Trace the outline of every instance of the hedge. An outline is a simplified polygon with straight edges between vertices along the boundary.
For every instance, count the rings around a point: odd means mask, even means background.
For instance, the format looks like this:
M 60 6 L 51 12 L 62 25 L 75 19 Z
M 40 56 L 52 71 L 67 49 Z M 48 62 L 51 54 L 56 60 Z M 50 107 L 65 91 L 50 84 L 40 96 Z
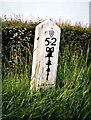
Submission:
M 22 67 L 26 64 L 31 64 L 33 53 L 33 48 L 35 32 L 35 28 L 37 24 L 39 24 L 38 22 L 34 23 L 27 23 L 16 21 L 3 21 L 2 24 L 2 50 L 3 58 L 2 56 L 3 67 L 4 69 L 7 65 L 7 69 L 12 69 L 17 65 Z M 87 66 L 91 61 L 91 28 L 87 27 L 85 27 L 85 28 L 78 25 L 76 26 L 69 25 L 65 24 L 63 25 L 59 23 L 56 23 L 59 25 L 61 32 L 60 39 L 60 43 L 59 58 L 64 58 L 70 60 L 71 57 L 78 55 L 78 56 L 82 56 L 86 59 L 87 57 Z

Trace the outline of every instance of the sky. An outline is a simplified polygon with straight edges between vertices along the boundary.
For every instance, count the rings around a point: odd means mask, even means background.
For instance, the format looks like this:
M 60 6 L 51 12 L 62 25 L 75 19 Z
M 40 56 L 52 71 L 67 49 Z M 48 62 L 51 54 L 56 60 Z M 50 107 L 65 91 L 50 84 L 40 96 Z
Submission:
M 63 21 L 71 21 L 72 24 L 76 24 L 74 23 L 79 22 L 83 25 L 88 25 L 89 23 L 89 0 L 67 0 L 69 1 L 65 0 L 64 1 L 62 0 L 2 0 L 0 6 L 0 16 L 5 15 L 7 15 L 9 18 L 10 14 L 12 16 L 17 15 L 21 15 L 25 21 L 25 19 L 28 20 L 36 20 L 38 17 L 44 19 L 44 20 L 47 19 L 51 19 L 55 21 L 56 20 L 58 21 L 60 19 Z

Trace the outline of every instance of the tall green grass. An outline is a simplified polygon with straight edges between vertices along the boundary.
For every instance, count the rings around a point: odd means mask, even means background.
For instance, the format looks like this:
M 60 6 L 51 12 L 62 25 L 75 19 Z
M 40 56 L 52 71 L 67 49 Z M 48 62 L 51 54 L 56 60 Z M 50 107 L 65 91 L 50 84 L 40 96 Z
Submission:
M 85 60 L 83 60 L 82 56 L 78 58 L 71 57 L 70 61 L 63 58 L 60 62 L 59 60 L 57 75 L 57 83 L 55 87 L 50 89 L 39 91 L 32 93 L 31 94 L 30 87 L 30 77 L 26 77 L 28 76 L 27 72 L 23 73 L 19 74 L 21 75 L 10 76 L 6 77 L 3 81 L 3 120 L 51 120 L 90 120 L 91 118 L 91 73 L 90 75 L 91 69 L 91 65 L 90 63 L 88 67 Z

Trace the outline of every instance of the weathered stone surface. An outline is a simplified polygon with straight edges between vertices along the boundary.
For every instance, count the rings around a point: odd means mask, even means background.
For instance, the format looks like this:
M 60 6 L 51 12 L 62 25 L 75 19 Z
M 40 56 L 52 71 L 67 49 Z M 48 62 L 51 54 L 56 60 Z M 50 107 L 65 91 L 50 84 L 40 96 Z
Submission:
M 32 70 L 31 83 L 31 89 L 35 88 L 36 89 L 37 89 L 41 87 L 48 86 L 53 86 L 55 85 L 56 75 L 58 59 L 58 55 L 60 39 L 60 28 L 51 20 L 47 20 L 43 22 L 38 25 L 37 25 L 35 33 L 34 47 L 33 56 Z

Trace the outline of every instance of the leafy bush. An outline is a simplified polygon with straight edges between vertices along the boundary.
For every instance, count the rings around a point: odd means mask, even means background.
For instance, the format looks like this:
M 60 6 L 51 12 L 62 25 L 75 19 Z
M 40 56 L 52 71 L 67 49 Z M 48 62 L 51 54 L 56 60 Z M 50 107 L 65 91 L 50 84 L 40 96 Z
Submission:
M 2 46 L 3 60 L 3 68 L 5 68 L 4 66 L 7 66 L 7 68 L 9 71 L 10 74 L 11 72 L 15 66 L 18 66 L 18 70 L 22 68 L 28 64 L 31 66 L 31 63 L 33 51 L 34 38 L 35 32 L 35 26 L 39 23 L 29 23 L 25 22 L 25 23 L 20 21 L 14 20 L 16 21 L 12 20 L 14 21 L 3 21 L 2 24 L 2 39 L 3 48 Z M 70 60 L 71 57 L 75 56 L 75 54 L 80 55 L 78 56 L 82 55 L 85 59 L 86 58 L 88 59 L 86 60 L 87 64 L 89 64 L 91 60 L 91 29 L 89 28 L 83 28 L 80 26 L 62 25 L 58 24 L 59 25 L 61 30 L 60 47 L 60 56 L 61 58 L 66 57 L 64 58 Z M 9 74 L 5 72 L 7 71 L 7 70 L 2 73 L 4 74 Z M 89 56 L 86 56 L 87 55 Z

